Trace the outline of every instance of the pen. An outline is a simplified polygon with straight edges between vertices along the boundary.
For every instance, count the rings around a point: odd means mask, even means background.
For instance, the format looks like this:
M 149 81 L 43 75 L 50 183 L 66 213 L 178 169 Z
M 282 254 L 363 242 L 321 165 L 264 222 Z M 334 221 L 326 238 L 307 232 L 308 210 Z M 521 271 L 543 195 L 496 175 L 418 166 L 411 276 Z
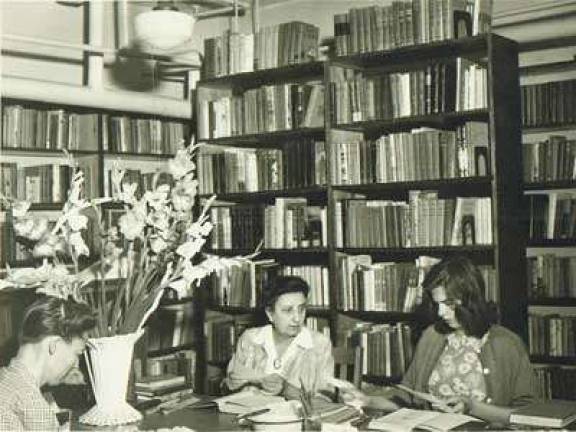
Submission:
M 242 414 L 237 417 L 237 420 L 245 419 L 245 418 L 261 414 L 265 413 L 270 411 L 270 408 L 263 408 L 265 409 L 261 409 L 254 411 Z

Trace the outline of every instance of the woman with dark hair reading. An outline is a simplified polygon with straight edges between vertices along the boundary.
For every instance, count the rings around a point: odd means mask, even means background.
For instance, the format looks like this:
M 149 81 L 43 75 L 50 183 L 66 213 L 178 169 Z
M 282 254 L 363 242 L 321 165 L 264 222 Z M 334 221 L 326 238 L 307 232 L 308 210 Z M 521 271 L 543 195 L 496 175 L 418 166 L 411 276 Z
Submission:
M 309 285 L 299 277 L 286 276 L 277 278 L 264 293 L 264 304 L 266 314 L 271 324 L 261 327 L 246 330 L 239 339 L 236 350 L 229 364 L 226 382 L 230 390 L 238 390 L 247 386 L 260 388 L 263 392 L 288 398 L 299 398 L 301 382 L 310 391 L 316 391 L 325 387 L 324 377 L 333 375 L 334 363 L 331 351 L 331 342 L 327 337 L 306 327 L 305 321 Z
M 26 309 L 19 337 L 20 346 L 17 354 L 7 367 L 0 369 L 0 430 L 58 430 L 59 424 L 55 412 L 43 396 L 40 389 L 45 385 L 56 385 L 62 383 L 69 372 L 78 366 L 78 356 L 84 351 L 87 332 L 95 326 L 96 321 L 90 309 L 87 305 L 70 300 L 47 296 L 38 300 Z
M 525 345 L 517 335 L 497 324 L 497 312 L 494 304 L 485 300 L 485 284 L 481 273 L 467 258 L 457 257 L 438 262 L 426 275 L 423 285 L 424 291 L 438 318 L 435 324 L 425 330 L 417 346 L 413 360 L 402 380 L 403 385 L 417 391 L 428 393 L 440 400 L 433 408 L 441 411 L 468 413 L 473 416 L 496 423 L 507 423 L 512 409 L 531 403 L 535 397 L 534 377 Z M 425 403 L 420 399 L 398 389 L 394 389 L 386 396 L 368 396 L 352 391 L 345 398 L 360 397 L 366 405 L 390 409 L 398 406 L 393 401 L 412 406 L 423 407 Z

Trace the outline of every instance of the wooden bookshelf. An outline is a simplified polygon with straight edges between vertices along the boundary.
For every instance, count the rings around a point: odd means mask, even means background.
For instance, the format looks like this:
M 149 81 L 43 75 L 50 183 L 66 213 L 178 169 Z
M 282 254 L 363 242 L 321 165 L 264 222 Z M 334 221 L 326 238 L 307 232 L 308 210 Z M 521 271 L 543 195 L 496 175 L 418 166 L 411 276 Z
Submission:
M 383 51 L 340 57 L 327 61 L 270 70 L 245 73 L 199 81 L 197 108 L 203 103 L 222 96 L 241 95 L 246 91 L 265 85 L 301 84 L 311 82 L 324 84 L 324 127 L 285 130 L 207 139 L 206 143 L 245 149 L 280 149 L 283 142 L 305 137 L 325 141 L 328 186 L 235 193 L 223 191 L 216 196 L 218 200 L 234 203 L 271 203 L 282 197 L 300 197 L 326 204 L 327 210 L 327 246 L 322 248 L 280 249 L 263 249 L 258 259 L 273 258 L 281 265 L 301 265 L 311 262 L 328 267 L 330 305 L 319 314 L 316 308 L 310 308 L 309 316 L 318 316 L 329 321 L 331 337 L 335 343 L 342 338 L 340 323 L 360 321 L 377 324 L 395 324 L 419 322 L 419 316 L 410 312 L 381 312 L 357 310 L 342 310 L 338 300 L 340 295 L 339 256 L 369 255 L 376 262 L 409 263 L 419 256 L 428 255 L 440 257 L 465 254 L 478 264 L 492 266 L 494 270 L 503 324 L 527 338 L 525 249 L 526 239 L 520 221 L 523 214 L 521 166 L 515 162 L 521 159 L 517 44 L 497 35 L 483 35 L 475 37 L 421 44 Z M 336 246 L 338 233 L 336 208 L 339 201 L 350 198 L 406 200 L 411 191 L 437 191 L 439 198 L 481 197 L 490 199 L 492 211 L 491 243 L 461 246 L 451 245 L 376 248 Z M 428 127 L 455 130 L 468 122 L 487 124 L 490 130 L 487 173 L 420 180 L 350 184 L 335 184 L 330 175 L 336 165 L 334 149 L 339 140 L 358 140 L 371 139 L 384 134 L 409 131 L 413 128 Z M 364 72 L 368 76 L 414 70 L 439 60 L 454 59 L 460 56 L 478 64 L 487 73 L 486 106 L 468 109 L 335 124 L 332 118 L 333 96 L 330 91 L 338 67 Z M 212 306 L 206 303 L 206 309 L 228 314 L 241 314 L 254 312 L 253 308 Z M 217 249 L 209 252 L 231 256 L 251 252 L 244 249 Z M 199 362 L 199 374 L 205 374 L 206 363 Z
M 89 161 L 88 169 L 94 169 L 90 176 L 85 170 L 87 183 L 93 180 L 97 183 L 92 186 L 90 198 L 104 196 L 110 162 L 117 159 L 124 163 L 132 163 L 145 172 L 153 172 L 161 165 L 167 167 L 167 162 L 182 139 L 187 144 L 191 132 L 190 121 L 181 118 L 97 108 L 89 106 L 50 103 L 28 99 L 2 98 L 2 141 L 0 145 L 1 163 L 13 163 L 15 178 L 18 182 L 26 178 L 22 171 L 28 167 L 50 165 L 63 163 L 66 158 L 63 148 L 72 154 L 83 168 L 82 161 Z M 7 308 L 11 314 L 13 339 L 17 332 L 24 308 L 34 296 L 34 289 L 22 289 L 17 291 L 1 293 L 2 315 Z M 192 342 L 173 347 L 149 351 L 147 345 L 148 338 L 144 337 L 136 352 L 137 357 L 160 356 L 196 348 Z M 30 212 L 58 212 L 63 209 L 65 193 L 58 202 L 32 202 Z M 156 313 L 161 313 L 167 307 L 178 305 L 185 307 L 194 303 L 192 297 L 175 300 L 164 300 Z M 112 147 L 113 142 L 127 144 L 129 140 L 130 146 L 147 143 L 149 149 L 118 151 Z M 36 267 L 41 263 L 36 260 L 9 260 L 10 267 Z M 113 126 L 114 122 L 123 123 L 121 127 L 134 128 L 122 136 Z M 3 338 L 0 342 L 0 353 L 14 354 Z M 98 256 L 80 259 L 81 267 L 96 263 Z M 109 203 L 103 206 L 104 210 L 122 210 L 122 205 Z M 3 168 L 0 177 L 9 175 Z M 24 201 L 27 196 L 14 196 Z M 26 192 L 22 186 L 16 193 Z M 63 190 L 68 191 L 68 184 L 63 185 Z M 6 183 L 0 182 L 0 187 L 5 188 Z M 82 148 L 89 142 L 90 149 Z M 13 196 L 2 189 L 2 193 Z M 2 230 L 8 225 L 0 225 Z M 48 124 L 50 118 L 54 123 Z

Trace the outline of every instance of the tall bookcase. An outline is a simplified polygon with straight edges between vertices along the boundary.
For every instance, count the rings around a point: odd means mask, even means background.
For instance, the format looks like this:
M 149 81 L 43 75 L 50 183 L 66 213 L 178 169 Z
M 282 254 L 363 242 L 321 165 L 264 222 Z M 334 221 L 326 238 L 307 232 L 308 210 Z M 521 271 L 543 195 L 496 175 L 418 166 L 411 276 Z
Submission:
M 321 247 L 299 236 L 286 247 L 263 248 L 260 258 L 275 258 L 282 265 L 316 264 L 326 267 L 328 275 L 328 299 L 321 308 L 312 307 L 309 314 L 328 320 L 333 343 L 342 343 L 348 320 L 382 324 L 400 322 L 413 323 L 419 319 L 413 312 L 378 306 L 365 310 L 343 305 L 345 295 L 342 256 L 369 256 L 375 262 L 407 263 L 421 256 L 443 257 L 464 254 L 479 264 L 494 267 L 493 282 L 503 324 L 527 339 L 527 306 L 525 256 L 526 237 L 521 220 L 523 210 L 522 189 L 520 102 L 517 47 L 515 43 L 497 35 L 484 35 L 335 58 L 326 62 L 317 62 L 201 80 L 197 86 L 198 138 L 217 154 L 223 148 L 240 150 L 282 148 L 297 140 L 310 143 L 324 142 L 326 184 L 291 186 L 295 182 L 286 182 L 272 190 L 259 190 L 257 186 L 232 193 L 217 187 L 214 191 L 225 207 L 244 205 L 292 205 L 289 201 L 278 204 L 278 198 L 307 198 L 307 205 L 325 207 Z M 431 192 L 436 202 L 444 200 L 464 215 L 465 199 L 475 197 L 490 201 L 490 206 L 473 210 L 472 235 L 465 240 L 447 221 L 446 236 L 433 236 L 435 224 L 449 213 L 429 216 L 433 203 L 420 214 L 420 233 L 427 226 L 427 236 L 414 237 L 415 223 L 408 210 L 417 191 Z M 464 137 L 472 147 L 484 147 L 477 152 L 486 163 L 481 169 L 476 167 L 475 150 L 436 148 L 427 142 L 418 154 L 396 147 L 398 165 L 392 167 L 383 147 L 373 150 L 361 143 L 354 150 L 341 144 L 352 141 L 373 141 L 384 135 L 397 135 L 399 141 L 412 139 L 400 134 L 425 127 L 424 134 L 432 129 L 444 131 L 455 146 L 465 146 L 460 139 Z M 298 86 L 311 83 L 324 86 L 324 116 L 322 126 L 300 127 L 294 119 L 282 124 L 287 130 L 276 130 L 277 123 L 266 121 L 287 115 L 286 102 L 265 86 L 277 88 L 290 84 L 298 95 Z M 396 201 L 403 210 L 383 210 L 379 227 L 369 227 L 374 220 L 360 211 L 352 216 L 348 211 L 352 200 L 379 202 Z M 204 298 L 207 313 L 255 315 L 257 307 L 215 306 Z M 225 183 L 225 178 L 214 180 L 214 173 L 222 171 L 215 156 L 209 163 L 199 162 L 199 179 Z M 488 142 L 474 142 L 473 136 L 466 135 L 467 123 L 488 126 Z M 243 134 L 238 120 L 252 115 L 247 121 L 260 121 L 260 133 Z M 221 233 L 245 229 L 251 225 L 227 221 L 225 216 L 218 216 L 215 225 L 229 224 Z M 276 230 L 262 213 L 253 213 L 266 237 Z M 262 95 L 255 105 L 245 104 L 245 93 L 259 88 Z M 484 78 L 472 78 L 475 72 L 464 71 L 471 63 L 484 71 Z M 376 166 L 374 153 L 379 155 L 379 173 L 366 175 L 363 168 Z M 400 164 L 412 174 L 387 176 L 382 170 L 400 170 Z M 236 255 L 248 250 L 228 247 L 213 252 Z M 205 354 L 199 354 L 199 372 L 204 373 L 207 364 Z M 293 167 L 282 172 L 297 177 L 305 174 Z M 310 153 L 300 154 L 300 165 L 310 166 L 306 159 Z M 468 154 L 468 162 L 458 161 L 457 151 Z M 304 110 L 317 109 L 305 96 Z M 300 221 L 289 212 L 288 225 Z M 379 382 L 396 377 L 366 377 Z M 249 175 L 242 161 L 242 181 Z M 454 163 L 471 167 L 459 172 Z M 265 165 L 255 164 L 254 169 L 265 171 Z M 297 108 L 301 99 L 289 99 Z M 477 85 L 478 94 L 466 90 Z M 356 225 L 354 237 L 349 231 L 352 224 Z M 238 333 L 230 332 L 232 341 L 236 341 Z M 419 166 L 415 169 L 412 160 L 418 160 Z
M 85 191 L 88 197 L 110 196 L 109 171 L 115 162 L 132 173 L 128 174 L 132 182 L 139 181 L 141 189 L 145 186 L 147 174 L 163 168 L 167 170 L 167 162 L 182 139 L 187 141 L 191 132 L 189 120 L 177 118 L 70 105 L 48 103 L 26 99 L 2 98 L 2 131 L 0 177 L 0 191 L 5 195 L 32 201 L 31 211 L 35 214 L 55 218 L 63 207 L 69 185 L 69 170 L 60 166 L 66 165 L 66 156 L 62 149 L 68 150 L 84 170 L 86 185 Z M 16 349 L 16 339 L 24 307 L 34 299 L 30 290 L 6 290 L 0 292 L 0 313 L 3 323 L 0 340 L 1 360 L 4 364 Z M 0 209 L 0 263 L 3 270 L 7 264 L 12 268 L 34 266 L 40 263 L 31 257 L 20 254 L 17 250 L 7 211 Z M 189 343 L 178 346 L 148 348 L 148 341 L 143 341 L 139 354 L 145 357 L 162 355 L 169 351 L 192 348 Z M 121 208 L 111 205 L 105 208 L 105 214 L 110 224 L 122 212 Z M 182 308 L 193 305 L 189 298 L 175 302 Z M 90 248 L 92 255 L 88 261 L 97 259 L 98 252 L 95 246 Z M 161 305 L 158 315 L 162 315 L 164 307 L 174 308 L 174 305 Z M 151 331 L 156 333 L 162 330 L 160 326 Z
M 530 208 L 528 249 L 526 253 L 528 258 L 529 336 L 531 358 L 534 364 L 542 396 L 565 399 L 575 399 L 576 371 L 573 366 L 576 356 L 574 340 L 574 323 L 576 319 L 576 284 L 574 280 L 574 264 L 576 259 L 573 200 L 576 196 L 576 186 L 574 172 L 574 152 L 576 148 L 576 109 L 573 102 L 576 91 L 576 76 L 573 61 L 525 67 L 522 71 L 522 91 L 525 195 Z

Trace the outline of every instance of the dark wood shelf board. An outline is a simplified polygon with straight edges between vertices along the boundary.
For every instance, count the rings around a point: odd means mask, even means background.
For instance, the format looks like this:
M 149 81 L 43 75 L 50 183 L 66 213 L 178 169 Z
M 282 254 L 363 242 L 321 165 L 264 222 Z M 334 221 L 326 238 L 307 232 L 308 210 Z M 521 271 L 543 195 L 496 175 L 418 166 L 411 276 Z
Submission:
M 572 123 L 568 124 L 554 124 L 534 126 L 523 126 L 521 131 L 525 134 L 540 133 L 547 133 L 545 132 L 552 133 L 559 132 L 563 131 L 576 130 L 576 123 Z
M 190 303 L 194 302 L 192 297 L 183 297 L 185 298 L 175 299 L 166 298 L 168 299 L 162 299 L 159 306 L 161 307 L 164 306 L 168 306 L 181 305 Z
M 572 297 L 571 298 L 561 297 L 556 298 L 552 297 L 545 298 L 529 298 L 528 303 L 531 306 L 543 306 L 566 307 L 576 307 L 576 298 Z
M 306 187 L 280 190 L 273 190 L 250 192 L 224 193 L 210 194 L 202 194 L 198 196 L 201 198 L 209 198 L 215 194 L 218 200 L 237 202 L 261 202 L 273 199 L 279 197 L 302 197 L 318 199 L 322 198 L 326 200 L 328 188 L 324 186 L 314 186 L 310 187 Z
M 544 73 L 561 72 L 571 71 L 576 70 L 576 60 L 564 60 L 566 61 L 550 62 L 551 63 L 537 64 L 524 66 L 519 69 L 520 75 L 524 77 L 534 75 L 539 75 Z
M 395 376 L 391 377 L 380 375 L 362 375 L 362 381 L 368 383 L 378 385 L 392 385 L 400 383 L 402 380 L 402 376 Z
M 326 318 L 330 318 L 332 314 L 332 311 L 327 307 L 309 305 L 306 310 L 307 316 L 313 317 Z
M 460 56 L 475 57 L 484 54 L 488 46 L 488 37 L 499 38 L 497 35 L 479 35 L 479 36 L 439 41 L 422 44 L 418 44 L 386 50 L 336 57 L 334 62 L 338 64 L 359 67 L 371 67 L 399 63 L 412 63 L 424 60 L 445 57 L 456 57 Z
M 204 139 L 202 141 L 208 144 L 215 145 L 243 147 L 263 147 L 265 148 L 276 147 L 284 141 L 294 139 L 299 139 L 304 136 L 309 137 L 324 137 L 325 132 L 323 127 L 317 127 L 313 128 L 304 128 L 271 132 L 264 132 L 253 134 L 216 138 Z
M 65 203 L 61 202 L 57 202 L 59 203 L 32 203 L 29 210 L 32 211 L 59 211 L 63 209 Z
M 527 247 L 532 248 L 541 248 L 539 247 L 546 248 L 546 247 L 553 248 L 576 247 L 576 239 L 542 239 L 540 240 L 528 240 Z
M 525 182 L 524 186 L 524 190 L 529 191 L 545 190 L 566 189 L 576 189 L 576 180 L 565 179 L 567 180 L 556 180 L 537 182 Z
M 256 83 L 258 86 L 277 82 L 284 82 L 296 79 L 309 78 L 314 78 L 323 79 L 324 62 L 320 61 L 312 61 L 314 62 L 303 63 L 285 66 L 272 69 L 267 69 L 241 73 L 219 77 L 208 78 L 200 80 L 197 84 L 198 86 L 237 87 L 252 87 Z
M 228 365 L 229 361 L 222 361 L 208 360 L 206 361 L 207 365 L 208 365 L 224 369 L 226 369 Z
M 285 255 L 316 255 L 320 254 L 323 255 L 328 253 L 328 248 L 314 247 L 309 248 L 291 249 L 262 249 L 260 252 L 259 257 Z M 206 249 L 205 252 L 210 254 L 226 256 L 246 255 L 254 252 L 254 249 Z
M 184 344 L 173 347 L 163 348 L 155 350 L 151 350 L 147 352 L 148 357 L 154 357 L 176 353 L 183 350 L 195 349 L 195 344 L 193 343 L 187 343 L 189 344 Z
M 530 355 L 531 362 L 534 363 L 550 364 L 559 365 L 572 365 L 576 364 L 576 357 L 562 356 L 557 356 L 559 357 L 554 356 L 542 355 Z
M 359 254 L 371 255 L 373 258 L 392 261 L 401 261 L 412 260 L 423 255 L 437 257 L 439 258 L 456 255 L 466 255 L 476 259 L 482 259 L 483 262 L 488 262 L 492 259 L 494 251 L 494 246 L 490 245 L 478 245 L 474 246 L 451 246 L 400 248 L 338 248 L 337 251 L 351 255 L 361 255 Z
M 334 129 L 341 129 L 366 133 L 371 136 L 375 136 L 380 134 L 407 131 L 412 129 L 421 127 L 444 128 L 450 128 L 468 121 L 488 121 L 489 114 L 487 109 L 474 110 L 459 112 L 453 112 L 424 115 L 381 120 L 373 120 L 343 124 L 332 125 Z
M 332 185 L 333 189 L 349 192 L 366 194 L 371 196 L 386 195 L 391 194 L 396 195 L 400 193 L 404 194 L 412 190 L 437 190 L 441 196 L 464 196 L 470 194 L 474 196 L 489 196 L 491 189 L 491 177 L 469 177 L 465 178 L 439 179 L 399 182 L 350 185 Z
M 394 311 L 369 311 L 347 310 L 338 310 L 338 313 L 353 318 L 374 323 L 385 323 L 396 322 L 413 321 L 417 318 L 415 313 Z
M 104 157 L 109 156 L 119 156 L 136 157 L 134 158 L 142 157 L 146 157 L 150 158 L 150 157 L 162 159 L 170 159 L 174 157 L 174 154 L 158 153 L 154 153 L 132 152 L 122 152 L 104 151 L 103 153 Z
M 255 313 L 259 310 L 255 307 L 243 306 L 235 306 L 213 305 L 209 305 L 209 310 L 220 312 L 226 314 L 236 315 L 245 314 L 251 314 Z
M 4 154 L 8 154 L 12 153 L 20 155 L 24 153 L 29 153 L 50 155 L 50 157 L 59 157 L 57 156 L 66 157 L 63 149 L 50 149 L 34 148 L 20 147 L 18 148 L 8 147 L 0 146 L 0 152 Z M 70 153 L 76 155 L 91 155 L 95 156 L 99 154 L 99 150 L 66 150 Z

